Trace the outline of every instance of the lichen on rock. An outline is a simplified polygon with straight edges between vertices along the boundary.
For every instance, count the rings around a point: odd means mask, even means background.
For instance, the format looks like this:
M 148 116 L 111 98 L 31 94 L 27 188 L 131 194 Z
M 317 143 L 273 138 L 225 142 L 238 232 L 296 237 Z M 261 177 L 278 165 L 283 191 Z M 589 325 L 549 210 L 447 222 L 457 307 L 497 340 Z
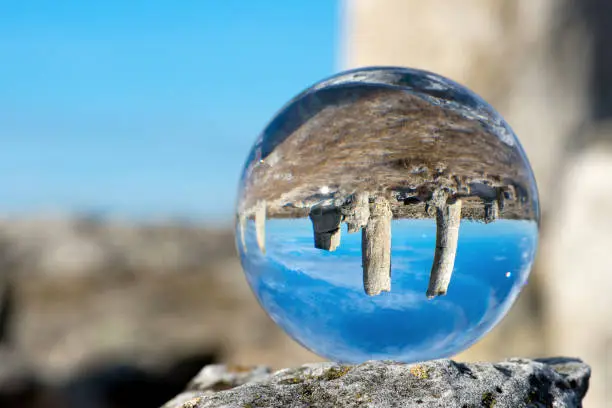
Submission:
M 497 363 L 459 363 L 449 360 L 438 360 L 412 365 L 386 361 L 372 361 L 357 365 L 341 365 L 333 363 L 321 363 L 281 370 L 267 375 L 261 366 L 250 372 L 233 373 L 222 366 L 205 367 L 202 373 L 195 378 L 185 392 L 166 404 L 163 408 L 264 407 L 438 407 L 442 408 L 463 407 L 511 408 L 522 407 L 582 407 L 581 402 L 586 393 L 590 376 L 590 368 L 580 360 L 563 358 L 537 360 L 512 359 Z M 235 384 L 235 388 L 216 392 L 212 391 L 210 384 L 219 383 L 213 377 L 216 371 L 225 382 Z

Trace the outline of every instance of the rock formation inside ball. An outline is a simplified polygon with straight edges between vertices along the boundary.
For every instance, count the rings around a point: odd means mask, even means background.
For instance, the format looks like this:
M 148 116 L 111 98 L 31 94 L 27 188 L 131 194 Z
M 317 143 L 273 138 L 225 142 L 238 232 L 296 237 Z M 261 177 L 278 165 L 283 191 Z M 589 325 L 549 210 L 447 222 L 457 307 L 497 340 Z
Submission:
M 372 296 L 391 290 L 391 220 L 430 218 L 435 219 L 437 227 L 436 245 L 427 297 L 431 298 L 445 294 L 449 287 L 457 249 L 460 219 L 467 219 L 489 223 L 501 219 L 536 220 L 537 216 L 536 192 L 528 187 L 534 184 L 521 148 L 508 137 L 509 129 L 492 119 L 489 110 L 473 107 L 479 105 L 468 95 L 457 96 L 455 91 L 439 92 L 436 97 L 389 87 L 365 87 L 361 85 L 347 84 L 307 94 L 280 113 L 254 150 L 243 175 L 245 182 L 239 199 L 238 212 L 241 239 L 244 247 L 244 229 L 248 219 L 254 219 L 258 246 L 265 252 L 265 218 L 310 218 L 313 225 L 313 246 L 321 250 L 334 251 L 341 246 L 342 223 L 347 223 L 347 233 L 362 232 L 363 283 L 366 294 Z
M 328 363 L 318 363 L 280 370 L 274 373 L 262 366 L 250 367 L 213 365 L 205 367 L 191 382 L 185 391 L 164 405 L 163 408 L 267 407 L 414 407 L 433 408 L 442 407 L 455 408 L 472 407 L 505 408 L 528 407 L 559 407 L 576 408 L 581 407 L 589 386 L 591 372 L 590 367 L 578 359 L 558 358 L 531 360 L 517 358 L 493 363 L 462 363 L 449 360 L 436 360 L 418 364 L 409 364 L 387 361 L 370 361 L 355 365 Z

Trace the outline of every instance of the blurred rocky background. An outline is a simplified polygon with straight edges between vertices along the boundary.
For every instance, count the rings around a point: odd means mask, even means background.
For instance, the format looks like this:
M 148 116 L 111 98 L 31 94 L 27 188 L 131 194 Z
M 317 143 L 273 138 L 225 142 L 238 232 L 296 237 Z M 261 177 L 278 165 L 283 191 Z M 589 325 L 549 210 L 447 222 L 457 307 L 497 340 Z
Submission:
M 243 276 L 236 258 L 232 231 L 227 228 L 208 228 L 195 223 L 165 222 L 134 224 L 91 216 L 37 218 L 33 217 L 0 220 L 0 256 L 4 278 L 0 322 L 0 407 L 99 407 L 157 407 L 178 393 L 203 366 L 215 362 L 246 365 L 265 362 L 276 367 L 296 364 L 317 359 L 282 333 L 260 309 Z M 32 405 L 23 404 L 25 395 Z
M 144 95 L 143 99 L 166 98 L 181 109 L 196 112 L 185 120 L 195 129 L 210 129 L 209 122 L 192 119 L 225 104 L 244 113 L 240 121 L 225 120 L 243 136 L 240 142 L 217 145 L 190 129 L 206 143 L 184 142 L 186 150 L 167 150 L 148 175 L 152 179 L 167 171 L 185 179 L 187 171 L 202 171 L 199 200 L 227 207 L 220 217 L 218 207 L 209 209 L 212 219 L 119 217 L 100 212 L 74 211 L 68 206 L 60 212 L 6 210 L 0 221 L 0 407 L 156 407 L 179 392 L 203 365 L 213 362 L 244 365 L 264 364 L 278 369 L 321 360 L 286 337 L 260 310 L 242 275 L 234 249 L 230 204 L 240 163 L 254 137 L 278 107 L 305 86 L 333 72 L 333 67 L 302 71 L 325 46 L 339 55 L 338 69 L 370 65 L 401 65 L 426 69 L 445 75 L 475 90 L 500 111 L 521 139 L 536 173 L 541 194 L 542 232 L 538 263 L 531 280 L 509 315 L 489 336 L 457 358 L 467 360 L 496 360 L 511 356 L 538 357 L 561 355 L 580 357 L 594 368 L 585 406 L 603 408 L 612 400 L 612 262 L 609 253 L 612 243 L 612 4 L 607 0 L 427 0 L 346 0 L 342 2 L 307 2 L 290 13 L 282 10 L 286 2 L 270 1 L 267 6 L 233 1 L 235 8 L 205 20 L 215 9 L 200 10 L 204 31 L 193 37 L 206 44 L 211 39 L 225 49 L 223 34 L 236 32 L 230 57 L 211 47 L 212 57 L 194 62 L 188 49 L 179 61 L 193 63 L 193 71 L 219 63 L 221 88 L 211 91 L 207 85 L 181 84 L 170 92 Z M 95 48 L 92 67 L 109 56 L 98 49 L 101 39 L 84 37 L 82 49 L 53 48 L 53 36 L 24 25 L 30 47 L 31 60 L 20 55 L 18 20 L 12 26 L 0 16 L 0 50 L 31 64 L 24 72 L 37 68 L 38 76 L 20 77 L 24 85 L 7 92 L 18 71 L 0 71 L 0 109 L 1 200 L 23 193 L 27 180 L 44 193 L 24 197 L 39 201 L 53 189 L 22 169 L 35 161 L 18 158 L 20 127 L 37 131 L 39 136 L 27 144 L 41 173 L 62 163 L 44 161 L 61 150 L 73 154 L 55 140 L 58 131 L 46 133 L 56 119 L 39 118 L 40 128 L 33 128 L 27 116 L 19 120 L 20 108 L 30 114 L 47 95 L 34 85 L 59 81 L 50 64 L 41 64 L 54 52 L 78 57 Z M 219 98 L 238 77 L 243 79 L 231 104 L 219 99 L 201 110 L 196 100 L 182 101 L 178 94 L 214 92 Z M 116 141 L 117 148 L 91 150 L 91 161 L 106 153 L 108 168 L 141 166 L 120 155 L 126 142 Z M 77 131 L 104 139 L 99 125 L 131 123 L 133 111 L 117 119 L 107 112 L 90 126 L 76 124 Z M 258 40 L 240 26 L 268 21 L 286 32 L 287 44 L 275 33 Z M 175 57 L 169 50 L 194 34 L 188 31 L 177 38 L 168 33 L 167 48 L 153 48 L 164 57 L 152 61 L 163 64 Z M 127 158 L 150 154 L 145 130 L 126 126 L 144 142 L 135 143 Z M 229 168 L 235 173 L 223 179 L 232 188 L 219 190 L 213 181 Z M 161 127 L 171 140 L 183 115 Z M 129 25 L 153 15 L 127 10 Z M 58 86 L 60 96 L 76 73 L 69 71 Z M 177 202 L 190 196 L 191 189 L 184 187 L 173 193 Z M 114 172 L 112 180 L 130 186 L 130 176 Z M 122 80 L 127 89 L 142 76 L 139 72 Z M 136 201 L 142 193 L 136 188 L 121 199 Z M 261 68 L 256 75 L 231 66 Z M 167 67 L 154 81 L 164 81 L 172 70 Z M 120 36 L 103 44 L 117 46 L 126 39 Z M 121 65 L 110 65 L 103 70 L 127 72 Z M 84 190 L 103 189 L 94 179 Z M 199 161 L 212 163 L 209 169 L 194 167 Z M 77 36 L 74 32 L 57 30 L 48 33 Z M 80 106 L 73 113 L 91 120 Z M 55 17 L 42 7 L 34 14 Z M 256 119 L 247 115 L 263 105 Z M 185 175 L 172 169 L 186 165 Z M 114 55 L 129 60 L 129 51 Z M 102 105 L 95 97 L 92 112 Z M 168 162 L 168 155 L 178 156 L 177 162 Z M 25 89 L 32 94 L 29 100 L 22 97 Z M 56 26 L 65 25 L 61 12 Z M 260 95 L 247 103 L 247 94 Z M 226 31 L 215 33 L 216 23 Z M 102 20 L 99 9 L 91 14 Z M 198 14 L 188 9 L 184 17 Z M 88 170 L 88 158 L 80 166 Z M 259 53 L 244 52 L 254 47 Z

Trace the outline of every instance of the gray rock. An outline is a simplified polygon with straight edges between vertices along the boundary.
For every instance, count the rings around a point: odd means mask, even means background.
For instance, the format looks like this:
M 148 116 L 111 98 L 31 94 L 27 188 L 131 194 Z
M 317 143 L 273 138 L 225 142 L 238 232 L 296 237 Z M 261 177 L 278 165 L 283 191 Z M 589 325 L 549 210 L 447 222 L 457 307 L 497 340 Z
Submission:
M 254 382 L 264 380 L 269 377 L 271 371 L 268 367 L 260 366 L 249 367 L 243 366 L 214 364 L 204 367 L 189 384 L 186 391 L 182 393 L 164 405 L 164 408 L 183 407 L 190 407 L 204 395 L 208 395 L 219 391 L 228 390 L 250 382 Z
M 188 389 L 194 391 L 220 391 L 230 389 L 251 382 L 257 381 L 268 377 L 270 373 L 270 369 L 263 366 L 250 367 L 221 365 L 210 365 L 203 368 L 193 380 L 189 384 Z
M 243 408 L 270 407 L 462 407 L 513 408 L 528 407 L 582 407 L 581 401 L 587 392 L 591 369 L 579 359 L 556 358 L 539 360 L 513 359 L 498 363 L 459 363 L 449 360 L 440 360 L 411 365 L 391 362 L 373 361 L 357 365 L 343 365 L 332 363 L 318 363 L 266 374 L 259 367 L 250 372 L 236 372 L 218 367 L 204 369 L 183 394 L 166 404 L 165 408 L 239 407 Z M 216 392 L 213 384 L 220 382 L 227 385 L 238 385 L 234 388 Z

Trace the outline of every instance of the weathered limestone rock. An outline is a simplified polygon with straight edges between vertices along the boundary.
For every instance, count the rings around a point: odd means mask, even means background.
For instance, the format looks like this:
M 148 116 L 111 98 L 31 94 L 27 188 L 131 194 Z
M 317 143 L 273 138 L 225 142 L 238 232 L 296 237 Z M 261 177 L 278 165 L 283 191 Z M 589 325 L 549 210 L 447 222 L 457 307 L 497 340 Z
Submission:
M 348 233 L 353 233 L 357 232 L 366 226 L 370 215 L 369 202 L 369 193 L 357 193 L 351 203 L 345 210 L 344 219 L 347 225 Z
M 484 205 L 485 209 L 485 223 L 490 223 L 498 219 L 500 207 L 498 201 L 485 201 Z
M 447 360 L 440 360 L 411 365 L 389 362 L 372 361 L 357 365 L 340 365 L 333 363 L 318 363 L 291 369 L 285 369 L 269 375 L 262 374 L 261 366 L 247 373 L 208 367 L 193 381 L 185 392 L 166 404 L 163 408 L 264 407 L 414 407 L 493 407 L 498 408 L 513 407 L 580 407 L 588 388 L 590 368 L 579 360 L 559 358 L 540 360 L 512 359 L 498 363 L 477 363 L 465 364 Z M 226 391 L 214 392 L 214 383 L 227 384 Z M 217 381 L 212 375 L 215 370 L 220 373 Z
M 461 216 L 461 200 L 455 200 L 451 202 L 438 203 L 436 207 L 436 221 L 437 225 L 436 242 L 436 247 L 431 271 L 429 284 L 426 295 L 429 298 L 446 294 L 452 275 L 457 249 Z
M 377 197 L 374 202 L 370 207 L 370 216 L 367 225 L 362 231 L 362 256 L 364 289 L 367 295 L 372 296 L 377 295 L 384 291 L 391 291 L 391 227 L 392 213 L 388 201 L 381 197 Z
M 220 391 L 233 388 L 246 383 L 266 378 L 271 373 L 270 369 L 264 366 L 245 366 L 216 364 L 204 367 L 190 383 L 188 389 L 196 391 Z
M 267 202 L 263 201 L 258 202 L 254 211 L 255 224 L 256 234 L 257 243 L 262 253 L 265 254 L 265 234 L 266 212 L 266 203 Z
M 263 380 L 269 376 L 271 372 L 270 369 L 264 366 L 244 366 L 215 364 L 213 365 L 205 366 L 189 384 L 186 391 L 176 397 L 167 403 L 164 407 L 182 407 L 186 406 L 204 394 L 211 394 L 215 392 L 231 389 L 247 383 Z
M 245 235 L 246 228 L 247 222 L 247 218 L 245 214 L 241 212 L 238 216 L 240 242 L 244 251 L 246 252 L 247 251 Z
M 332 206 L 327 207 L 313 207 L 310 212 L 309 216 L 313 224 L 314 236 L 314 244 L 315 248 L 333 251 L 340 245 L 341 233 L 341 228 L 342 215 L 339 208 Z

